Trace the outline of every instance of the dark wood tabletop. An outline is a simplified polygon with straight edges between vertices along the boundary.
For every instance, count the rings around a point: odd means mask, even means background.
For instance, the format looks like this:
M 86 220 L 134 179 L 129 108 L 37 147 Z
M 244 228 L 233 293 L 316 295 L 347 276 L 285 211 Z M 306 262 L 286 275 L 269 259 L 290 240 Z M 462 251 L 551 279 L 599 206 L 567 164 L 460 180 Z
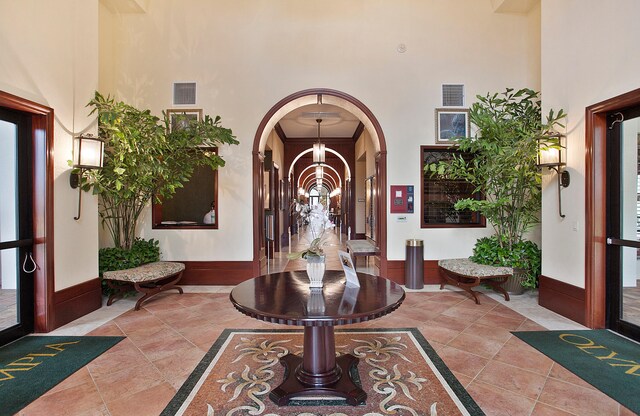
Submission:
M 238 310 L 254 318 L 270 322 L 289 325 L 312 326 L 341 325 L 355 323 L 377 318 L 391 312 L 399 307 L 406 296 L 401 286 L 387 279 L 359 272 L 360 288 L 344 285 L 345 276 L 342 271 L 327 270 L 324 277 L 324 286 L 321 290 L 309 289 L 309 281 L 305 271 L 284 272 L 265 275 L 244 282 L 233 288 L 229 299 Z

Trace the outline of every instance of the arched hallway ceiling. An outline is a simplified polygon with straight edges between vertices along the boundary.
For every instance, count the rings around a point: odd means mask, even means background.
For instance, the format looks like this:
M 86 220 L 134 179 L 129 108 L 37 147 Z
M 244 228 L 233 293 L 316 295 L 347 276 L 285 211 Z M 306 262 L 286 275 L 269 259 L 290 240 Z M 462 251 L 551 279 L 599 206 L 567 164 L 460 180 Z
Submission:
M 278 123 L 280 130 L 281 138 L 285 140 L 306 139 L 318 137 L 317 119 L 322 119 L 320 127 L 320 134 L 323 142 L 330 143 L 332 138 L 352 138 L 357 141 L 356 134 L 361 130 L 360 126 L 361 122 L 354 114 L 338 106 L 327 104 L 310 104 L 297 108 L 286 114 L 280 119 Z

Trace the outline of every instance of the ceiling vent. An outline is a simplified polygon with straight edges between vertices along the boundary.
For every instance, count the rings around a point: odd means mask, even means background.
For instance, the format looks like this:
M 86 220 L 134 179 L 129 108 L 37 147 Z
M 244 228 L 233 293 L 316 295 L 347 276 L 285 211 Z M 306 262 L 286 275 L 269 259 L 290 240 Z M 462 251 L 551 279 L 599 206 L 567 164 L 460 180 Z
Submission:
M 442 84 L 442 105 L 446 107 L 464 107 L 464 84 Z
M 173 105 L 196 105 L 196 82 L 181 82 L 179 83 L 173 83 Z

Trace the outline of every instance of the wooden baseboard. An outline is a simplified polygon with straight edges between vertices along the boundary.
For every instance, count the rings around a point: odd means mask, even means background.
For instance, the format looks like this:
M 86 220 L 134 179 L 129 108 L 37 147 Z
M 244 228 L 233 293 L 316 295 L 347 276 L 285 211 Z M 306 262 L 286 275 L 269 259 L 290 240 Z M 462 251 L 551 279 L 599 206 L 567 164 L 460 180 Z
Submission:
M 400 284 L 405 284 L 405 260 L 389 260 L 387 263 L 387 277 L 391 280 Z M 439 269 L 437 260 L 425 260 L 423 270 L 424 284 L 440 284 L 442 280 Z
M 235 285 L 253 277 L 253 263 L 250 261 L 180 261 L 186 265 L 182 278 L 179 284 L 184 285 Z
M 102 306 L 102 297 L 101 282 L 99 278 L 96 278 L 53 293 L 53 330 L 98 309 Z
M 585 289 L 574 286 L 546 276 L 541 275 L 539 279 L 539 305 L 551 310 L 567 318 L 584 325 L 586 324 L 585 315 L 586 308 L 585 297 Z

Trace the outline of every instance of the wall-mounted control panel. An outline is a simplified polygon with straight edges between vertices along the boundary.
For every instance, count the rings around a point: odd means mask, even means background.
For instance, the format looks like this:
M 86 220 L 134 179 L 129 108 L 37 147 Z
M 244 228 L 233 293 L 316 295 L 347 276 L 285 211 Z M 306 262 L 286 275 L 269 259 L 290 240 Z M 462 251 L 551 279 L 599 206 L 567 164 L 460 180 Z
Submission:
M 391 185 L 391 204 L 390 213 L 414 213 L 414 185 Z

